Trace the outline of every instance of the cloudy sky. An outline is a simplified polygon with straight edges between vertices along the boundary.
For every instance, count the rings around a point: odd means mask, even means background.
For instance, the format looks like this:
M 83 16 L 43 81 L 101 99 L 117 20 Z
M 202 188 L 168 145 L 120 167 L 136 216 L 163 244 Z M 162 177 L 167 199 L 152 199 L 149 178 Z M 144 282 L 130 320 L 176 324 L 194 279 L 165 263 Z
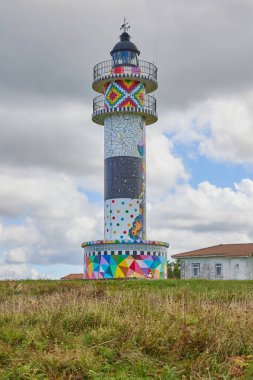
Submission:
M 141 52 L 141 58 L 158 64 L 159 86 L 157 93 L 159 120 L 156 124 L 147 127 L 148 223 L 148 238 L 170 242 L 170 254 L 216 244 L 253 241 L 253 22 L 253 0 L 144 0 L 121 2 L 114 0 L 0 0 L 0 244 L 0 278 L 11 277 L 57 277 L 82 270 L 82 241 L 103 238 L 103 129 L 91 122 L 92 100 L 96 95 L 92 90 L 92 68 L 96 63 L 110 58 L 109 52 L 118 40 L 120 26 L 125 15 L 131 25 L 130 34 Z

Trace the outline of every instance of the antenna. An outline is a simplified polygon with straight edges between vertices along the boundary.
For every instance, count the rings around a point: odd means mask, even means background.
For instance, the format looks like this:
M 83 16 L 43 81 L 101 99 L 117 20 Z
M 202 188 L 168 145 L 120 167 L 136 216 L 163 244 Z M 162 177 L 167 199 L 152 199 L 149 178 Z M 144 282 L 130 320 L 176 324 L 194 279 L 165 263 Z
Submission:
M 124 32 L 127 32 L 130 28 L 130 26 L 128 22 L 126 22 L 126 18 L 124 16 L 124 22 L 120 28 L 120 30 L 124 29 Z
M 155 60 L 157 66 L 158 63 L 158 37 L 156 37 L 155 46 Z

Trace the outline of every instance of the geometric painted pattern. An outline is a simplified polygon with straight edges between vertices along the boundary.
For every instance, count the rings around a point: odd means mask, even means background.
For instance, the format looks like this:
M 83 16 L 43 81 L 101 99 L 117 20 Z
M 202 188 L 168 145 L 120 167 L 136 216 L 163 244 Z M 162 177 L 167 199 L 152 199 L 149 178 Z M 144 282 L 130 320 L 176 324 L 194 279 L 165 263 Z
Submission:
M 136 255 L 101 255 L 84 257 L 84 279 L 101 279 L 124 278 L 146 278 L 163 279 L 167 278 L 167 262 L 166 257 L 161 256 L 143 255 L 138 254 Z
M 135 86 L 137 87 L 133 90 L 132 95 L 135 101 L 135 102 L 139 107 L 143 107 L 144 105 L 144 92 L 142 87 L 140 86 Z
M 109 87 L 109 89 L 106 93 L 106 97 L 105 99 L 106 105 L 113 107 L 118 106 L 119 106 L 120 102 L 125 98 L 125 92 L 122 91 L 119 86 L 118 87 L 115 83 L 111 83 Z
M 129 107 L 140 108 L 144 107 L 144 98 L 145 90 L 144 85 L 140 82 L 134 80 L 128 79 L 122 80 L 117 80 L 108 84 L 105 88 L 105 106 L 110 108 L 111 107 Z

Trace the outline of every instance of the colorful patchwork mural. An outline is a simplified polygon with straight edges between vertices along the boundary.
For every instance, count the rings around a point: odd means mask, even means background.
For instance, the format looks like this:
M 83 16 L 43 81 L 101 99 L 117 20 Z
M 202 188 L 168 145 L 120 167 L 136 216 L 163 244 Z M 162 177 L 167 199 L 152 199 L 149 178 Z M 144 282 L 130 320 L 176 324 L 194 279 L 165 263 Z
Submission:
M 117 80 L 113 82 L 107 83 L 105 90 L 105 106 L 109 108 L 114 107 L 129 107 L 140 108 L 144 107 L 145 91 L 144 85 L 140 82 L 134 80 L 128 79 L 121 80 Z
M 167 278 L 167 262 L 166 257 L 161 256 L 143 255 L 99 255 L 95 256 L 84 257 L 84 279 L 101 279 L 124 278 L 146 278 L 163 279 Z

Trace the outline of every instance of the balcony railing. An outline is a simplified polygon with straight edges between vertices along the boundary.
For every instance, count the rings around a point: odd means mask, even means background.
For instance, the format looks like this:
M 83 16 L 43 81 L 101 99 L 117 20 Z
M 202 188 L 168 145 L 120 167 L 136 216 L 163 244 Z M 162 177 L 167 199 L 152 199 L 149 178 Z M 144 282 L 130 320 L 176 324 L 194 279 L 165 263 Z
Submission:
M 104 95 L 100 95 L 93 99 L 93 113 L 92 117 L 93 121 L 99 124 L 103 125 L 104 119 L 108 114 L 122 112 L 138 114 L 144 117 L 146 121 L 146 125 L 151 124 L 157 121 L 156 104 L 156 99 L 152 96 L 148 95 L 144 95 L 144 99 L 143 106 L 136 106 L 138 107 L 130 106 L 123 106 L 117 105 L 109 107 L 106 103 Z
M 156 81 L 157 79 L 157 67 L 153 64 L 146 61 L 138 60 L 139 65 L 138 67 L 134 66 L 127 65 L 117 66 L 113 66 L 113 64 L 112 60 L 108 60 L 99 63 L 95 66 L 93 72 L 94 76 L 93 77 L 94 81 L 98 80 L 102 77 L 106 75 L 111 75 L 109 74 L 117 73 L 117 69 L 121 72 L 125 72 L 123 71 L 130 72 L 136 74 L 140 73 L 148 76 L 154 80 Z
M 103 93 L 104 84 L 108 79 L 113 78 L 123 77 L 128 78 L 136 78 L 143 81 L 146 85 L 146 92 L 154 91 L 157 87 L 157 67 L 153 64 L 149 62 L 140 60 L 138 62 L 139 66 L 123 65 L 114 66 L 112 60 L 109 60 L 98 63 L 94 68 L 93 71 L 93 88 L 97 91 Z

